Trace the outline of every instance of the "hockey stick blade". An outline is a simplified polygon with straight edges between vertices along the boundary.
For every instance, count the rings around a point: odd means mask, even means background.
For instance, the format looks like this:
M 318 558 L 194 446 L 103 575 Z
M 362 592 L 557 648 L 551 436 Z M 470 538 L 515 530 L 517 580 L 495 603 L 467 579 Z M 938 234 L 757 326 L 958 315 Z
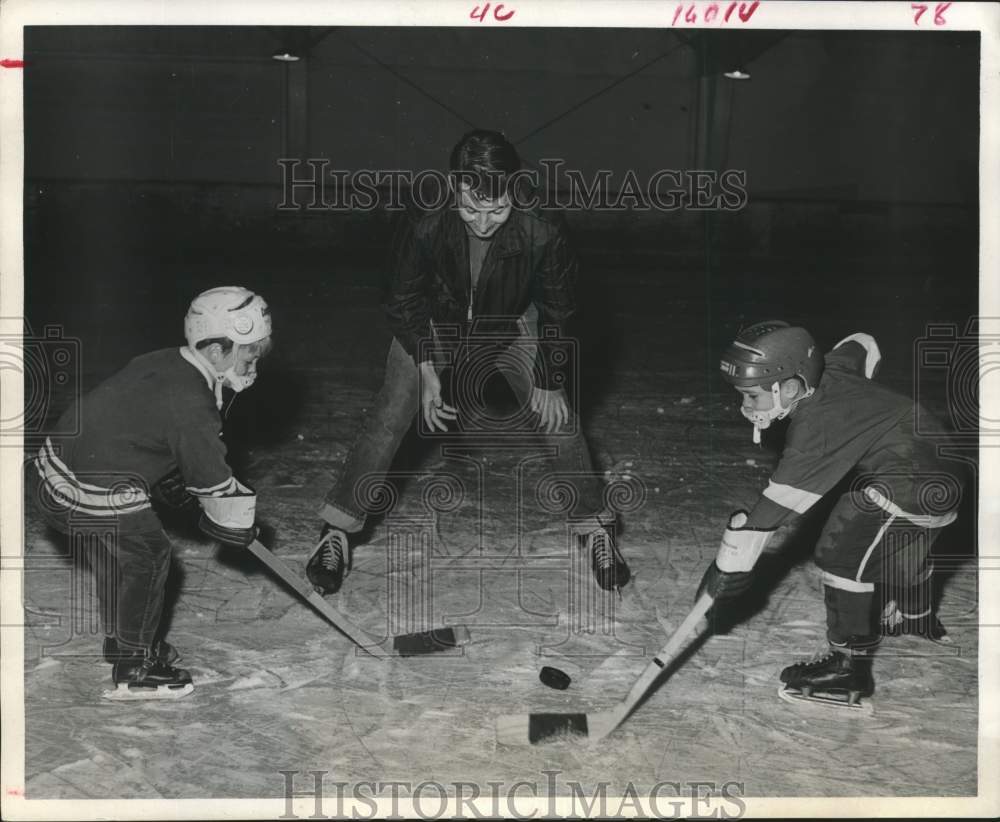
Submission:
M 415 656 L 444 651 L 463 645 L 469 641 L 470 637 L 468 630 L 465 626 L 447 627 L 426 631 L 394 636 L 392 640 L 393 649 L 401 656 Z
M 325 619 L 369 655 L 380 659 L 392 655 L 411 656 L 449 650 L 470 640 L 468 630 L 463 626 L 448 627 L 392 637 L 388 640 L 380 641 L 363 629 L 351 622 L 338 612 L 318 593 L 289 566 L 258 541 L 254 540 L 247 548 Z
M 704 593 L 666 644 L 651 661 L 635 681 L 625 698 L 615 707 L 606 711 L 590 713 L 538 713 L 500 716 L 496 722 L 496 737 L 499 744 L 510 746 L 532 745 L 563 736 L 587 738 L 594 741 L 604 738 L 624 722 L 655 682 L 659 675 L 688 644 L 700 634 L 699 625 L 714 602 L 710 594 Z

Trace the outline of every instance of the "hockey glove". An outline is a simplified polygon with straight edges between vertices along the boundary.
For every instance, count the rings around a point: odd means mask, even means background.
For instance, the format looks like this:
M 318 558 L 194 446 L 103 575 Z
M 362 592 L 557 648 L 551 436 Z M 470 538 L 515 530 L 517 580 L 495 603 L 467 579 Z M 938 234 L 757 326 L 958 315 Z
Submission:
M 752 582 L 752 573 L 726 573 L 721 571 L 713 560 L 705 571 L 698 589 L 696 597 L 700 597 L 706 591 L 717 601 L 736 598 L 743 594 L 750 586 Z
M 256 494 L 250 488 L 237 481 L 237 493 L 213 497 L 204 497 L 200 500 L 204 510 L 199 520 L 199 528 L 205 533 L 227 546 L 245 548 L 256 538 L 259 530 L 255 525 Z
M 749 588 L 752 581 L 752 570 L 763 549 L 774 534 L 774 530 L 756 530 L 743 528 L 749 517 L 745 511 L 739 511 L 732 514 L 715 559 L 705 572 L 698 590 L 698 596 L 707 591 L 715 600 L 736 598 Z
M 244 549 L 258 537 L 259 527 L 255 525 L 245 528 L 233 528 L 224 526 L 215 522 L 203 512 L 199 520 L 199 528 L 207 535 L 219 541 L 223 546 Z
M 175 510 L 184 510 L 192 508 L 195 503 L 195 499 L 186 489 L 183 477 L 180 472 L 175 470 L 163 478 L 153 486 L 152 493 L 153 498 L 169 508 Z

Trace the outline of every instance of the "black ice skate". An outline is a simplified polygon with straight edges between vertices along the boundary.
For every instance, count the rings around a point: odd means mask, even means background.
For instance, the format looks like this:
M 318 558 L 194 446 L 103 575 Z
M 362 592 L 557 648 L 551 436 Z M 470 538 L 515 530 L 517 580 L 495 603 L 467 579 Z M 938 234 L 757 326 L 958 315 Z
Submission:
M 121 648 L 115 636 L 108 636 L 104 638 L 103 649 L 103 656 L 105 661 L 112 664 L 132 658 L 134 652 Z M 156 640 L 153 645 L 151 651 L 153 656 L 167 665 L 172 665 L 181 659 L 181 655 L 175 646 L 163 640 Z
M 596 581 L 600 588 L 607 591 L 622 588 L 630 579 L 630 570 L 619 550 L 612 535 L 607 529 L 600 527 L 586 534 L 583 538 L 590 553 L 593 573 Z
M 188 671 L 175 668 L 157 658 L 150 649 L 145 655 L 135 654 L 114 664 L 112 670 L 112 678 L 115 685 L 115 689 L 105 691 L 101 696 L 112 701 L 163 700 L 181 698 L 193 692 L 194 688 Z
M 871 658 L 865 653 L 847 648 L 843 651 L 832 648 L 806 662 L 797 663 L 787 667 L 781 672 L 780 679 L 785 685 L 779 691 L 779 697 L 790 702 L 806 702 L 836 709 L 848 709 L 870 714 L 872 710 L 870 704 L 861 702 L 861 698 L 871 696 L 874 691 L 874 683 L 871 672 Z
M 349 552 L 349 543 L 346 533 L 327 524 L 323 527 L 319 541 L 307 564 L 306 575 L 319 594 L 324 595 L 336 593 L 340 588 L 347 573 L 348 567 L 347 557 Z
M 935 613 L 929 612 L 916 616 L 911 616 L 901 613 L 895 601 L 890 601 L 884 610 L 881 618 L 882 632 L 883 636 L 893 637 L 906 636 L 919 636 L 941 645 L 952 645 L 953 641 Z

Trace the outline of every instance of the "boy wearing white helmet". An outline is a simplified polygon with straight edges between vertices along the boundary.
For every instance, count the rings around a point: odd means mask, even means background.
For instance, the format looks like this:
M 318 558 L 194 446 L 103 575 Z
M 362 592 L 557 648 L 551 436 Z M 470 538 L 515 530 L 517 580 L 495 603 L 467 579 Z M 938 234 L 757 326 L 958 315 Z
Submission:
M 194 498 L 202 508 L 200 528 L 224 544 L 242 547 L 254 539 L 255 494 L 232 475 L 221 438 L 221 412 L 224 386 L 239 393 L 255 382 L 257 361 L 271 348 L 271 317 L 264 299 L 242 287 L 221 287 L 204 292 L 193 300 L 184 322 L 187 346 L 156 351 L 137 357 L 66 411 L 65 418 L 79 420 L 77 435 L 47 439 L 32 463 L 38 476 L 38 501 L 45 520 L 63 533 L 89 533 L 96 555 L 87 557 L 98 576 L 98 594 L 105 634 L 104 656 L 111 664 L 115 689 L 104 694 L 113 699 L 157 699 L 181 697 L 194 690 L 189 673 L 173 666 L 180 655 L 158 635 L 172 546 L 152 505 L 154 497 L 180 507 Z
M 955 521 L 962 481 L 939 460 L 935 442 L 915 435 L 915 402 L 872 381 L 882 356 L 873 337 L 855 333 L 840 341 L 824 358 L 807 330 L 772 320 L 745 329 L 726 349 L 719 364 L 724 378 L 743 396 L 741 411 L 754 425 L 754 442 L 773 421 L 789 417 L 784 450 L 766 489 L 751 510 L 733 513 L 716 558 L 706 572 L 701 586 L 718 600 L 735 597 L 747 588 L 757 559 L 779 526 L 805 513 L 849 476 L 853 481 L 843 490 L 826 522 L 815 550 L 815 562 L 822 572 L 829 648 L 814 659 L 784 668 L 782 698 L 856 707 L 874 691 L 870 656 L 879 639 L 877 606 L 882 609 L 883 634 L 918 634 L 936 641 L 949 641 L 932 608 L 930 548 L 941 528 Z

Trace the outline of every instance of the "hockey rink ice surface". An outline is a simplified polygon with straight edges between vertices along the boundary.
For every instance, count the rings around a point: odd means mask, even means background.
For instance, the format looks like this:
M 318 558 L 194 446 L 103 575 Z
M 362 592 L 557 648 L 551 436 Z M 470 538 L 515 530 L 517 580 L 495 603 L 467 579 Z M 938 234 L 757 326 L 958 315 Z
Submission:
M 380 661 L 364 655 L 248 555 L 224 553 L 190 526 L 174 526 L 176 569 L 169 638 L 181 651 L 197 690 L 178 702 L 110 704 L 99 697 L 110 684 L 110 667 L 99 659 L 100 633 L 86 618 L 91 595 L 87 576 L 74 572 L 65 547 L 27 510 L 25 596 L 26 795 L 31 799 L 282 797 L 282 770 L 327 770 L 329 781 L 543 781 L 542 770 L 559 770 L 559 785 L 609 783 L 609 796 L 631 783 L 641 792 L 662 781 L 743 782 L 745 796 L 960 796 L 977 792 L 977 595 L 971 521 L 954 526 L 939 548 L 957 557 L 945 574 L 939 613 L 955 642 L 948 649 L 911 637 L 884 640 L 875 662 L 874 715 L 868 718 L 781 702 L 776 694 L 780 669 L 815 652 L 824 642 L 825 621 L 819 577 L 809 560 L 811 523 L 779 536 L 787 551 L 761 560 L 767 571 L 731 627 L 702 641 L 619 729 L 597 745 L 565 738 L 521 749 L 497 745 L 493 722 L 505 713 L 601 711 L 615 704 L 689 610 L 703 570 L 714 555 L 729 512 L 753 503 L 776 461 L 773 447 L 756 448 L 733 393 L 717 378 L 708 325 L 738 325 L 736 301 L 750 320 L 792 311 L 793 295 L 762 279 L 752 298 L 687 275 L 667 263 L 605 257 L 586 260 L 581 388 L 584 423 L 597 468 L 614 481 L 625 511 L 619 543 L 634 576 L 620 596 L 602 594 L 569 542 L 563 521 L 535 491 L 547 470 L 533 446 L 456 439 L 401 453 L 399 493 L 354 553 L 352 574 L 330 602 L 348 618 L 380 636 L 452 624 L 468 625 L 472 641 L 455 653 Z M 389 337 L 380 315 L 375 265 L 324 261 L 292 266 L 300 289 L 275 286 L 266 261 L 220 272 L 204 263 L 178 293 L 233 280 L 257 289 L 272 303 L 278 351 L 229 419 L 234 460 L 257 490 L 265 543 L 302 573 L 318 531 L 317 510 L 380 384 Z M 910 392 L 913 342 L 925 321 L 964 323 L 969 296 L 944 294 L 946 276 L 926 293 L 859 265 L 855 273 L 868 294 L 847 321 L 825 314 L 823 292 L 810 294 L 811 317 L 798 302 L 793 319 L 813 327 L 824 348 L 855 331 L 876 331 L 885 358 L 882 381 Z M 148 349 L 137 320 L 127 345 L 112 354 L 106 345 L 85 361 L 85 385 Z M 550 690 L 537 679 L 543 665 L 559 667 L 573 678 L 568 691 Z M 97 336 L 105 307 L 75 319 L 71 332 L 83 340 Z

